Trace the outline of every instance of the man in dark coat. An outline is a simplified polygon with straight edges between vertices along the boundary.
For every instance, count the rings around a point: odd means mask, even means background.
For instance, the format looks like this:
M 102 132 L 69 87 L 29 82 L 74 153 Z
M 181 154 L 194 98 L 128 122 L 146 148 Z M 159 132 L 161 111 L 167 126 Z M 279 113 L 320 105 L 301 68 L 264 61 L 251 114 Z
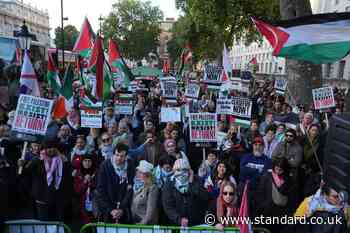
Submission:
M 54 142 L 47 142 L 44 150 L 41 151 L 40 158 L 35 158 L 25 165 L 23 171 L 23 179 L 25 180 L 26 186 L 31 188 L 31 193 L 35 201 L 35 204 L 39 220 L 46 221 L 64 221 L 64 213 L 65 207 L 67 207 L 71 199 L 73 190 L 73 186 L 72 171 L 70 163 L 57 149 L 57 144 Z
M 180 225 L 184 227 L 203 224 L 205 212 L 209 198 L 208 194 L 202 187 L 197 179 L 194 179 L 193 173 L 190 169 L 190 165 L 186 159 L 176 159 L 173 169 L 174 171 L 174 175 L 170 181 L 165 184 L 162 191 L 162 202 L 164 210 L 167 216 L 171 222 L 170 224 Z
M 96 202 L 103 218 L 104 222 L 117 223 L 129 223 L 131 220 L 130 209 L 132 194 L 132 187 L 135 174 L 135 166 L 132 160 L 127 158 L 127 153 L 129 149 L 127 145 L 120 143 L 116 147 L 114 154 L 111 158 L 105 160 L 101 165 L 99 170 L 96 193 Z
M 15 199 L 16 179 L 16 172 L 15 167 L 10 164 L 8 160 L 4 156 L 0 155 L 0 191 L 1 189 L 0 196 L 0 231 L 4 228 L 3 223 L 11 217 L 11 210 L 13 210 L 15 206 Z

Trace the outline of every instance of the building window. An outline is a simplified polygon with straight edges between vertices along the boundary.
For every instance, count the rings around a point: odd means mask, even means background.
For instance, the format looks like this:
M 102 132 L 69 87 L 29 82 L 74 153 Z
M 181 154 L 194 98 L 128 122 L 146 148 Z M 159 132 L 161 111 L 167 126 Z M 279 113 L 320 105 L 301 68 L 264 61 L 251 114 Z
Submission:
M 350 12 L 350 6 L 347 6 L 345 9 L 346 12 Z
M 339 0 L 333 0 L 335 1 L 335 5 L 337 5 L 339 2 Z
M 338 77 L 339 79 L 343 79 L 344 72 L 346 61 L 340 61 L 339 64 L 339 68 Z

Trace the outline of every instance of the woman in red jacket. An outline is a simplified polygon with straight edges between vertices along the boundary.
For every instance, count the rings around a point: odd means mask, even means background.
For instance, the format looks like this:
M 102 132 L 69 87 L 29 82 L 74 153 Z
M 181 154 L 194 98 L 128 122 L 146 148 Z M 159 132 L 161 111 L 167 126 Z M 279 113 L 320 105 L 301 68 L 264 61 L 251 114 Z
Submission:
M 92 200 L 92 193 L 96 186 L 96 163 L 92 155 L 87 155 L 82 157 L 80 169 L 73 173 L 74 178 L 74 187 L 75 191 L 79 196 L 81 222 L 85 224 L 93 221 L 94 217 L 93 215 Z

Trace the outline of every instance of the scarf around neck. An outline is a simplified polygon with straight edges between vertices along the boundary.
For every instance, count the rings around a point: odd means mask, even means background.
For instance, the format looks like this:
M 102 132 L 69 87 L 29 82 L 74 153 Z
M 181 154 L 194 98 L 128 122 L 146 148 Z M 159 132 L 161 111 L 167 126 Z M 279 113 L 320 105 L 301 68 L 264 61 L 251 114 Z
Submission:
M 126 160 L 125 163 L 121 165 L 116 165 L 114 161 L 115 161 L 115 156 L 113 156 L 109 159 L 111 159 L 111 162 L 115 172 L 119 178 L 119 184 L 124 183 L 126 180 L 127 182 L 127 172 L 128 164 Z
M 53 180 L 54 181 L 55 189 L 58 190 L 62 179 L 63 169 L 63 162 L 61 157 L 60 156 L 56 156 L 52 158 L 49 157 L 45 155 L 41 155 L 41 160 L 45 161 L 44 162 L 46 172 L 46 176 L 48 187 L 52 184 Z M 55 181 L 54 179 L 55 177 Z

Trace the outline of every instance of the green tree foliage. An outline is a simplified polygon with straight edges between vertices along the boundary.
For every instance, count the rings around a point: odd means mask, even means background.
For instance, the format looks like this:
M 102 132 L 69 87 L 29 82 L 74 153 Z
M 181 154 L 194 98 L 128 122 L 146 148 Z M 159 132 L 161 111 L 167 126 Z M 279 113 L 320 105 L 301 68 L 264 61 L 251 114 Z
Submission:
M 155 52 L 158 44 L 158 39 L 160 32 L 159 24 L 163 17 L 162 11 L 157 7 L 153 7 L 150 2 L 143 2 L 139 0 L 121 0 L 114 4 L 110 13 L 106 18 L 103 24 L 102 29 L 103 35 L 105 39 L 112 38 L 117 41 L 124 57 L 139 60 L 146 56 L 147 58 L 149 52 Z
M 64 49 L 67 50 L 72 50 L 74 46 L 74 44 L 76 40 L 79 35 L 79 31 L 77 30 L 75 26 L 71 25 L 66 25 L 64 28 Z M 55 30 L 55 38 L 54 40 L 57 48 L 62 49 L 62 31 L 61 27 L 57 27 Z
M 256 17 L 265 20 L 274 20 L 279 19 L 280 15 L 279 10 L 279 2 L 276 0 L 253 0 L 249 1 L 245 0 L 176 0 L 176 6 L 184 12 L 183 20 L 188 23 L 185 24 L 181 23 L 178 26 L 183 28 L 174 31 L 174 37 L 182 36 L 181 31 L 186 31 L 190 33 L 185 37 L 192 46 L 196 55 L 200 57 L 217 58 L 220 56 L 224 42 L 228 47 L 232 46 L 234 38 L 239 39 L 244 37 L 248 43 L 252 41 L 261 39 L 254 26 L 251 21 L 251 17 Z M 175 34 L 180 31 L 179 35 Z M 182 42 L 178 39 L 178 43 Z

